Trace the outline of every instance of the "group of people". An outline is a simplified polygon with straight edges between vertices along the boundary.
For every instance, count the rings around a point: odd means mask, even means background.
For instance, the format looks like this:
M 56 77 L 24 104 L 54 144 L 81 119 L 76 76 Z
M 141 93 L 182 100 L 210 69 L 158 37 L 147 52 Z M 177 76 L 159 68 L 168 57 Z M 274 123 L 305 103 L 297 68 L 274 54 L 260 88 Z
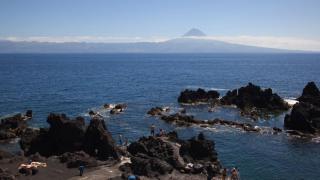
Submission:
M 150 127 L 150 132 L 151 136 L 156 136 L 155 132 L 156 131 L 156 127 L 153 123 Z M 166 135 L 166 134 L 165 130 L 161 128 L 159 130 L 159 134 L 157 136 L 161 136 L 159 137 L 164 136 Z
M 230 180 L 228 179 L 233 180 L 240 180 L 240 173 L 239 168 L 235 167 L 231 169 L 230 172 L 230 177 L 228 174 L 228 170 L 225 168 L 223 169 L 222 174 L 222 180 Z

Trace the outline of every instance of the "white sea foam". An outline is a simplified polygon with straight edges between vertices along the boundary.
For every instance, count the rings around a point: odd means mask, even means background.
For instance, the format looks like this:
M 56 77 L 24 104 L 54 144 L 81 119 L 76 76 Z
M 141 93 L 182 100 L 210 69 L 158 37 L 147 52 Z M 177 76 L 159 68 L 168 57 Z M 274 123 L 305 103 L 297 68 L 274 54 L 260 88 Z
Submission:
M 298 101 L 294 98 L 286 98 L 283 100 L 289 104 L 289 106 L 292 106 L 299 102 L 300 101 Z

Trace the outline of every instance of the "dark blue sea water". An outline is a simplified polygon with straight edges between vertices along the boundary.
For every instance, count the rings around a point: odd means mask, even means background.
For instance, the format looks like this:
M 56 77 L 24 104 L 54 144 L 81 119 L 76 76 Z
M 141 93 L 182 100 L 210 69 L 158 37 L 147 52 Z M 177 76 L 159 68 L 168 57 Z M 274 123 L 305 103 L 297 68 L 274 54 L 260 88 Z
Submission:
M 176 129 L 181 137 L 186 138 L 191 137 L 201 131 L 207 136 L 216 142 L 216 148 L 223 165 L 230 168 L 234 166 L 239 166 L 242 179 L 319 179 L 320 171 L 320 143 L 308 140 L 297 139 L 283 135 L 246 133 L 239 130 L 223 127 L 204 129 L 199 127 L 181 128 L 166 124 L 157 119 L 146 115 L 147 110 L 154 106 L 169 106 L 173 109 L 179 108 L 177 100 L 180 91 L 186 88 L 195 88 L 218 89 L 223 95 L 227 90 L 240 87 L 252 82 L 263 87 L 270 87 L 281 96 L 285 98 L 293 98 L 299 96 L 303 88 L 308 81 L 314 81 L 320 86 L 320 54 L 193 54 L 46 54 L 8 54 L 0 56 L 0 116 L 32 109 L 34 113 L 34 117 L 31 123 L 34 126 L 47 126 L 46 117 L 51 112 L 65 113 L 73 117 L 79 115 L 87 117 L 87 112 L 91 109 L 98 110 L 105 103 L 128 103 L 128 108 L 124 114 L 113 116 L 107 116 L 108 127 L 115 137 L 121 133 L 133 140 L 143 135 L 147 135 L 149 125 L 153 123 L 168 130 Z M 239 116 L 238 110 L 234 108 L 218 108 L 214 113 L 207 113 L 207 107 L 187 107 L 187 111 L 199 118 L 211 119 L 218 117 L 230 120 L 249 122 L 260 126 L 269 127 L 275 126 L 282 127 L 284 113 L 269 120 L 262 120 L 255 122 Z

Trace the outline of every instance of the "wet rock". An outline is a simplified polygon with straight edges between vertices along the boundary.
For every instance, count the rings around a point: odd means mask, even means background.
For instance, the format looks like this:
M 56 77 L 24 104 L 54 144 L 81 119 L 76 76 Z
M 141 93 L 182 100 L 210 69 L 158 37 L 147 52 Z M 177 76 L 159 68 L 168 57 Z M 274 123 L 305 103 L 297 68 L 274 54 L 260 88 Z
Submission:
M 199 124 L 203 123 L 203 121 L 194 119 L 194 117 L 192 116 L 187 115 L 178 113 L 175 114 L 166 116 L 166 115 L 161 116 L 161 119 L 168 123 L 174 123 L 180 126 L 190 126 L 195 124 Z
M 67 167 L 70 168 L 77 168 L 80 166 L 92 167 L 96 167 L 98 164 L 97 160 L 89 155 L 82 151 L 77 151 L 79 152 L 72 152 L 74 153 L 67 152 L 65 153 L 60 156 L 59 157 L 61 163 L 66 163 Z
M 107 130 L 104 120 L 96 118 L 95 118 L 90 121 L 90 124 L 87 129 L 84 136 L 84 142 L 83 140 L 84 149 L 87 153 L 93 156 L 97 156 L 99 159 L 106 160 L 110 158 L 111 157 L 115 159 L 119 159 L 119 157 L 115 143 L 113 140 L 111 135 Z
M 33 114 L 32 110 L 27 110 L 25 114 L 26 117 L 31 118 L 32 118 Z
M 206 91 L 203 89 L 200 88 L 196 90 L 197 91 L 187 89 L 180 93 L 180 95 L 178 98 L 178 102 L 181 103 L 193 103 L 206 102 L 210 102 L 217 99 L 217 97 L 218 99 L 220 94 L 216 91 L 210 90 L 211 91 Z
M 320 107 L 314 105 L 309 103 L 308 103 L 301 102 L 294 105 L 290 115 L 288 113 L 285 117 L 284 122 L 284 126 L 288 129 L 296 130 L 307 133 L 315 133 L 319 131 L 320 129 Z
M 152 108 L 146 113 L 152 116 L 162 115 L 164 112 L 169 112 L 170 110 L 170 108 L 168 107 L 154 107 Z
M 275 133 L 279 133 L 282 132 L 282 129 L 275 127 L 272 128 Z
M 161 115 L 163 111 L 161 107 L 156 107 L 152 108 L 146 113 L 153 116 L 160 115 Z
M 102 106 L 107 109 L 108 109 L 112 107 L 112 105 L 107 103 Z
M 304 133 L 309 133 L 314 134 L 319 132 L 320 130 L 320 92 L 318 88 L 315 84 L 314 82 L 309 82 L 304 88 L 301 96 L 298 98 L 299 102 L 293 106 L 291 113 L 286 115 L 284 121 L 284 125 L 286 129 L 295 130 L 300 131 Z
M 277 94 L 272 92 L 272 89 L 268 88 L 269 89 L 262 89 L 258 86 L 254 85 L 250 83 L 245 87 L 241 87 L 240 89 L 236 89 L 231 91 L 228 91 L 226 95 L 221 99 L 221 104 L 226 105 L 235 105 L 239 108 L 243 110 L 244 109 L 250 109 L 255 108 L 266 111 L 271 112 L 278 112 L 285 111 L 289 109 L 289 105 L 278 95 Z

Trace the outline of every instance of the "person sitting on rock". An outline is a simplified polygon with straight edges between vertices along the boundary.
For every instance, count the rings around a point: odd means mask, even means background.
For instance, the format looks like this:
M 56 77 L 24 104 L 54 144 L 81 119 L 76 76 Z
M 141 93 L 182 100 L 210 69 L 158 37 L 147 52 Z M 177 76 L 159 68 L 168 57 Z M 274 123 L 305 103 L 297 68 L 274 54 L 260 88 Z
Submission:
M 160 137 L 165 136 L 165 130 L 164 130 L 161 128 L 159 133 Z
M 155 136 L 155 128 L 156 128 L 154 124 L 152 124 L 150 128 L 150 130 L 151 136 Z

